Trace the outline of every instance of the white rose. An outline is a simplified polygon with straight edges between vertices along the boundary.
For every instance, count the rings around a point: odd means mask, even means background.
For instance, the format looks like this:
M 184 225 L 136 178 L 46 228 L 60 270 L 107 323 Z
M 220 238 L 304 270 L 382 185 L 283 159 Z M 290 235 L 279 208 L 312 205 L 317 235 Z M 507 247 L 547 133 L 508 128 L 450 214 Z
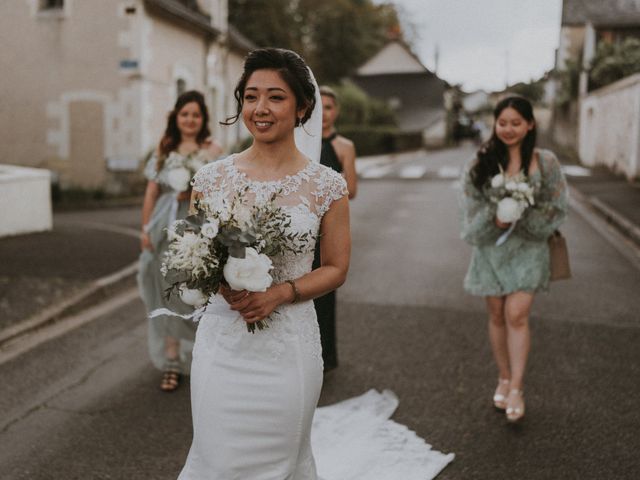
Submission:
M 205 304 L 207 300 L 206 296 L 198 289 L 190 289 L 186 287 L 186 283 L 180 286 L 180 298 L 183 303 L 199 308 Z
M 529 188 L 530 189 L 529 185 L 525 182 L 519 182 L 517 185 L 517 190 L 521 192 L 528 192 Z
M 271 285 L 273 280 L 269 272 L 272 267 L 272 263 L 269 257 L 263 254 L 259 254 L 255 249 L 248 247 L 245 250 L 245 258 L 241 259 L 233 257 L 229 257 L 223 269 L 224 276 L 230 287 L 235 290 L 246 290 L 254 292 L 263 292 Z
M 514 191 L 517 190 L 517 183 L 513 181 L 509 181 L 505 184 L 505 188 L 510 191 Z
M 184 168 L 176 168 L 168 171 L 167 176 L 167 183 L 173 190 L 178 192 L 182 192 L 188 189 L 190 183 L 191 177 L 191 173 L 188 169 Z
M 491 183 L 491 187 L 496 188 L 498 188 L 504 185 L 504 176 L 501 172 L 492 178 Z
M 499 221 L 503 223 L 512 223 L 518 220 L 521 216 L 524 210 L 523 204 L 514 199 L 510 197 L 501 199 L 498 204 L 497 211 L 496 215 Z
M 218 233 L 219 229 L 219 225 L 218 221 L 214 219 L 209 222 L 202 225 L 201 230 L 201 234 L 205 237 L 211 239 L 215 238 Z

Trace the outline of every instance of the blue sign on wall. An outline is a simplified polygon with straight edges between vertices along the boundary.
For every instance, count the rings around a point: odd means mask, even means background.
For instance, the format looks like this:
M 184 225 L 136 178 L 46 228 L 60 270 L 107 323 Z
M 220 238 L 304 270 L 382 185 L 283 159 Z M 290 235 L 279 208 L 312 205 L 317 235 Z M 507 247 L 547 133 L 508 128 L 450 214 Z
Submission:
M 137 69 L 139 65 L 139 64 L 138 60 L 129 59 L 125 59 L 120 61 L 119 65 L 121 69 L 125 69 L 129 70 L 132 69 Z

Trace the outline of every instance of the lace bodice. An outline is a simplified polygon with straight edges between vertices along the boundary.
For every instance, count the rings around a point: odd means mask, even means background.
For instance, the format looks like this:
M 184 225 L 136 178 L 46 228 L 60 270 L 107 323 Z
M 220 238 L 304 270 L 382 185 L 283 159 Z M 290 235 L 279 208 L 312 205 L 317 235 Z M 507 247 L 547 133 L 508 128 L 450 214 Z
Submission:
M 316 238 L 323 215 L 330 209 L 332 203 L 347 194 L 346 182 L 341 175 L 322 165 L 310 162 L 299 172 L 277 181 L 253 181 L 236 167 L 233 155 L 222 160 L 209 164 L 198 171 L 192 182 L 193 190 L 202 194 L 202 201 L 218 202 L 222 199 L 230 199 L 241 192 L 249 205 L 267 201 L 274 193 L 278 193 L 275 202 L 289 214 L 291 219 L 289 228 L 292 232 L 309 233 L 312 239 L 305 254 L 289 254 L 272 258 L 274 268 L 271 274 L 276 283 L 298 278 L 311 271 Z M 310 355 L 321 359 L 319 334 L 312 300 L 296 304 L 280 305 L 269 322 L 270 328 L 255 335 L 260 338 L 260 345 L 277 357 L 285 352 L 287 338 L 298 338 L 303 340 Z M 229 339 L 221 343 L 229 348 L 247 335 L 246 326 L 243 320 L 236 315 L 227 315 L 227 306 L 223 299 L 216 295 L 207 308 L 207 312 L 216 318 L 215 322 L 208 322 L 206 315 L 199 329 L 199 336 L 206 343 L 219 333 Z
M 310 237 L 315 238 L 319 230 L 322 217 L 329 209 L 332 202 L 347 194 L 346 183 L 342 176 L 328 168 L 316 163 L 310 162 L 295 175 L 289 175 L 278 181 L 254 181 L 236 167 L 233 155 L 223 160 L 207 165 L 198 172 L 192 182 L 194 190 L 201 193 L 204 201 L 220 198 L 231 198 L 236 194 L 243 191 L 249 205 L 266 202 L 272 195 L 277 193 L 276 203 L 287 211 L 291 218 L 290 228 L 293 232 L 310 233 Z M 315 239 L 308 246 L 307 254 L 301 255 L 289 255 L 273 258 L 274 268 L 272 275 L 277 282 L 298 278 L 311 270 Z

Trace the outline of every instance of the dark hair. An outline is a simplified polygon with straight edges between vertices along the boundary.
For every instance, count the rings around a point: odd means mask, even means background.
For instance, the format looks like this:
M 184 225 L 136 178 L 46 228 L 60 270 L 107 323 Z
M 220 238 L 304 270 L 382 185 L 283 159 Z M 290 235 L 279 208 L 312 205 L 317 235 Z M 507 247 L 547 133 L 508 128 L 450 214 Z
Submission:
M 484 143 L 477 152 L 477 160 L 470 173 L 473 184 L 480 190 L 490 178 L 497 174 L 501 167 L 506 170 L 509 158 L 506 146 L 496 135 L 496 125 L 498 117 L 507 108 L 513 108 L 528 122 L 534 122 L 533 106 L 526 98 L 518 96 L 510 96 L 498 102 L 493 112 L 494 118 L 493 132 L 489 140 Z M 536 129 L 535 122 L 533 128 L 528 131 L 521 144 L 522 170 L 527 176 L 536 141 Z
M 321 96 L 326 96 L 332 98 L 335 104 L 337 105 L 339 104 L 336 92 L 331 87 L 324 85 L 323 85 L 319 87 L 319 91 Z
M 177 125 L 177 118 L 178 114 L 186 104 L 193 102 L 198 104 L 203 121 L 202 126 L 196 137 L 196 142 L 201 145 L 210 135 L 209 124 L 209 116 L 204 97 L 200 92 L 193 90 L 182 93 L 177 99 L 173 109 L 169 115 L 166 128 L 158 147 L 159 153 L 157 169 L 160 170 L 164 163 L 164 159 L 173 151 L 178 147 L 182 139 L 181 133 Z
M 303 124 L 309 119 L 316 103 L 315 92 L 315 87 L 308 68 L 302 57 L 292 51 L 279 48 L 264 48 L 251 51 L 245 59 L 243 72 L 234 91 L 237 107 L 236 115 L 227 118 L 226 122 L 219 122 L 225 125 L 230 125 L 236 122 L 241 116 L 244 98 L 244 93 L 248 79 L 255 71 L 266 69 L 277 71 L 283 80 L 293 92 L 296 98 L 296 105 L 297 109 L 307 108 L 305 114 L 301 119 L 296 119 L 296 126 Z

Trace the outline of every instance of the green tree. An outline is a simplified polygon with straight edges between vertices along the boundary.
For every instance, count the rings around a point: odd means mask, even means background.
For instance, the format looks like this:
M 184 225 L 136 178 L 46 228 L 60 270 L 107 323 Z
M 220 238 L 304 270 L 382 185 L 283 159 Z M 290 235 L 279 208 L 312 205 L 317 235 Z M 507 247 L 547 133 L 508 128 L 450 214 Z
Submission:
M 301 45 L 301 38 L 299 24 L 299 18 L 295 2 L 291 0 L 229 0 L 228 6 L 229 16 L 229 22 L 256 44 L 261 47 L 274 46 L 300 51 Z
M 628 38 L 619 43 L 601 42 L 598 46 L 595 56 L 591 64 L 590 79 L 589 85 L 590 89 L 600 88 L 632 74 L 640 72 L 640 39 L 632 38 Z
M 560 107 L 567 107 L 570 103 L 578 98 L 579 91 L 580 67 L 582 63 L 582 58 L 575 60 L 567 60 L 565 69 L 557 73 L 560 84 L 558 94 L 555 101 Z
M 398 125 L 395 116 L 391 108 L 382 101 L 370 97 L 361 89 L 354 84 L 346 81 L 344 84 L 332 86 L 338 96 L 340 104 L 340 115 L 337 122 L 338 129 L 347 126 L 372 126 L 379 127 L 388 126 L 392 127 Z
M 540 102 L 544 95 L 544 84 L 542 79 L 537 81 L 533 81 L 528 83 L 522 82 L 517 83 L 509 87 L 508 91 L 523 96 L 533 102 Z
M 241 32 L 260 46 L 275 46 L 294 50 L 302 54 L 312 67 L 320 83 L 334 83 L 351 74 L 358 67 L 372 56 L 392 37 L 402 37 L 398 14 L 392 3 L 374 4 L 372 0 L 324 0 L 320 3 L 315 0 L 229 0 L 229 19 Z

